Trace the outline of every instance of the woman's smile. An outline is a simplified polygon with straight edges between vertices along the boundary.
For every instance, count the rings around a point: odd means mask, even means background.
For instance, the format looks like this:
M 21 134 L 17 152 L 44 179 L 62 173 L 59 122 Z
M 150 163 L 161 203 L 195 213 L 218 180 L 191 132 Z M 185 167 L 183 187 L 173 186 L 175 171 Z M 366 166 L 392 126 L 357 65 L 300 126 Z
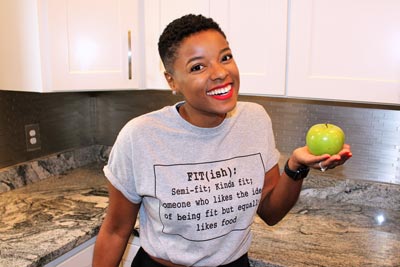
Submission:
M 228 86 L 218 87 L 220 88 L 215 88 L 211 90 L 207 91 L 207 95 L 212 97 L 218 100 L 225 100 L 231 98 L 233 95 L 233 89 L 231 84 L 226 85 Z

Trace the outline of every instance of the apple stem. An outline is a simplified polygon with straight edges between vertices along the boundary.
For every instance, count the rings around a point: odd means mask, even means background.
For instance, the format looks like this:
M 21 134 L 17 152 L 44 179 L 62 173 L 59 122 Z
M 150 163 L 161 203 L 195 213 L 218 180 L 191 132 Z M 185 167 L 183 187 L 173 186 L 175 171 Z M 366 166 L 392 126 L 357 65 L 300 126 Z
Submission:
M 328 129 L 328 123 L 325 123 L 325 124 Z

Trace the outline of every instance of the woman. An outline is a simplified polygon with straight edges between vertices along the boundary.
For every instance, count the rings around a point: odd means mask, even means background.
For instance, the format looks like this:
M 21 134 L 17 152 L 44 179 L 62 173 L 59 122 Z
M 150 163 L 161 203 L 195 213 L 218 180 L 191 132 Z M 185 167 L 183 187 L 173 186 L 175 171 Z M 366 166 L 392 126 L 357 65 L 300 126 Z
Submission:
M 352 156 L 348 144 L 336 155 L 312 156 L 306 147 L 297 148 L 287 161 L 284 172 L 280 174 L 278 165 L 279 153 L 276 148 L 270 119 L 263 107 L 255 103 L 237 102 L 238 92 L 240 83 L 238 70 L 224 33 L 214 21 L 199 15 L 186 15 L 170 23 L 159 38 L 159 52 L 166 70 L 165 77 L 173 92 L 183 95 L 184 101 L 151 113 L 135 118 L 126 124 L 119 134 L 104 172 L 109 181 L 109 207 L 95 246 L 93 266 L 118 266 L 139 212 L 141 248 L 132 266 L 249 266 L 247 254 L 251 241 L 250 227 L 256 212 L 269 226 L 278 223 L 289 211 L 297 201 L 303 181 L 310 168 L 320 169 L 330 169 L 342 164 Z

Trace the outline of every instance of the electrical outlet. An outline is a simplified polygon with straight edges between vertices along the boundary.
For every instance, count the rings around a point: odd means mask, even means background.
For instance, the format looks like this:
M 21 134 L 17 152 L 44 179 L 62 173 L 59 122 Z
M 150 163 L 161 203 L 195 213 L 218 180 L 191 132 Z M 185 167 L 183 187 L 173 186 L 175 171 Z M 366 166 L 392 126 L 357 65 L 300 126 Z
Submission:
M 30 125 L 25 125 L 25 131 L 26 143 L 27 151 L 32 151 L 41 149 L 41 145 L 40 134 L 39 124 L 28 124 Z

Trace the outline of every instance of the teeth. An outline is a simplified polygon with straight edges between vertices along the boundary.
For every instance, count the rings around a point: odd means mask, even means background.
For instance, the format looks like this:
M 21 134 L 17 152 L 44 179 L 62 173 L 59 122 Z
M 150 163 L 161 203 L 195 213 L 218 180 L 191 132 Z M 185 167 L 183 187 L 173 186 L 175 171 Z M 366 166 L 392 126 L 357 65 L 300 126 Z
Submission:
M 218 89 L 207 92 L 207 95 L 211 96 L 216 95 L 220 95 L 228 93 L 231 89 L 231 85 L 229 85 L 223 88 Z

